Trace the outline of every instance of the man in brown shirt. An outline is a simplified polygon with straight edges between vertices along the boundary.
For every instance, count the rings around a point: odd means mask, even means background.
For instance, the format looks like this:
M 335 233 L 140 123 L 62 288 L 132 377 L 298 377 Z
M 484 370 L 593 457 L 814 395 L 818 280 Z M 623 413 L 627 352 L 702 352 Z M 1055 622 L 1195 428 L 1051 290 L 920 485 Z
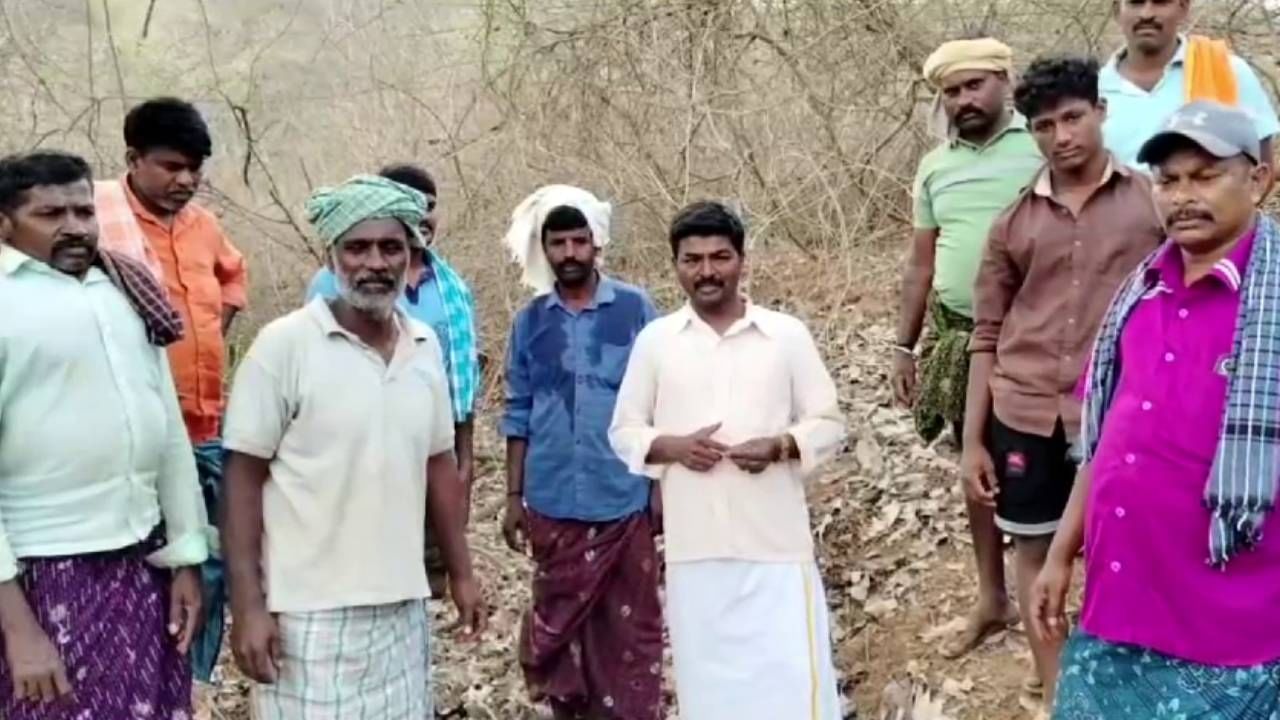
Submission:
M 1015 539 L 1017 594 L 1024 618 L 1030 615 L 1027 600 L 1069 496 L 1077 468 L 1069 450 L 1079 430 L 1080 406 L 1074 391 L 1089 354 L 1095 331 L 1117 286 L 1161 241 L 1163 233 L 1153 205 L 1150 182 L 1145 176 L 1121 164 L 1104 149 L 1102 129 L 1106 109 L 1098 94 L 1098 65 L 1092 60 L 1057 57 L 1035 60 L 1015 90 L 1015 102 L 1048 162 L 1021 196 L 994 221 L 975 284 L 975 330 L 972 337 L 962 470 L 970 499 L 996 508 L 997 526 Z M 1037 672 L 1044 686 L 1057 675 L 1058 646 L 1028 632 Z

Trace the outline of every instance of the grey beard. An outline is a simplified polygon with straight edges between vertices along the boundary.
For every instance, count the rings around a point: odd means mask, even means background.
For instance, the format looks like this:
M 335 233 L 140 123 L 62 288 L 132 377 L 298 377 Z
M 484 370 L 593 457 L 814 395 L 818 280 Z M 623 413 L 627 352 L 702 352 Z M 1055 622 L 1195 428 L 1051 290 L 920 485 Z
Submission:
M 351 285 L 346 278 L 339 273 L 335 273 L 337 278 L 340 297 L 355 309 L 368 314 L 383 318 L 388 317 L 394 312 L 397 300 L 404 291 L 406 283 L 404 277 L 396 284 L 394 292 L 384 293 L 371 293 L 365 292 Z

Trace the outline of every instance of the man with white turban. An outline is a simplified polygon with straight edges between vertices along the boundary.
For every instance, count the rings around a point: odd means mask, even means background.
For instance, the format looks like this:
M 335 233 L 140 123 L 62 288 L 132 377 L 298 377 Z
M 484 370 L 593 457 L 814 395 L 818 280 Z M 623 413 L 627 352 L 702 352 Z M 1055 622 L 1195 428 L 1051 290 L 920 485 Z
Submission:
M 923 76 L 936 89 L 947 127 L 946 139 L 920 160 L 913 188 L 913 229 L 904 276 L 896 343 L 892 351 L 892 385 L 897 402 L 913 408 L 917 430 L 929 442 L 950 426 L 957 441 L 982 443 L 984 438 L 962 438 L 968 369 L 968 340 L 973 327 L 973 289 L 987 234 L 996 215 L 1017 198 L 1044 162 L 1023 118 L 1009 108 L 1013 51 L 998 40 L 982 38 L 945 42 L 924 63 Z M 957 657 L 978 646 L 987 637 L 1017 619 L 1008 600 L 1003 567 L 1002 540 L 990 509 L 973 500 L 967 504 L 979 575 L 978 600 L 962 635 L 943 649 L 944 656 Z M 917 378 L 917 345 L 927 316 L 931 329 Z
M 258 720 L 344 720 L 358 715 L 386 720 L 420 720 L 433 717 L 430 678 L 428 584 L 422 549 L 428 514 L 443 555 L 461 624 L 473 637 L 484 629 L 485 617 L 464 534 L 463 493 L 454 457 L 454 421 L 440 343 L 430 328 L 405 314 L 397 302 L 405 289 L 410 253 L 427 209 L 423 193 L 380 176 L 356 176 L 342 185 L 317 191 L 307 204 L 308 218 L 323 240 L 340 289 L 337 299 L 320 298 L 263 328 L 237 370 L 226 421 L 226 504 L 223 535 L 234 619 L 231 645 L 240 668 L 255 682 L 252 705 Z
M 658 594 L 659 569 L 650 510 L 650 482 L 630 473 L 608 444 L 608 429 L 636 335 L 658 314 L 645 291 L 605 275 L 599 269 L 599 251 L 608 241 L 610 205 L 579 188 L 554 184 L 540 189 L 517 207 L 505 242 L 524 269 L 523 280 L 539 293 L 516 315 L 511 332 L 506 373 L 506 408 L 500 429 L 507 438 L 508 499 L 502 532 L 513 551 L 530 553 L 536 567 L 530 608 L 522 628 L 519 654 L 531 698 L 549 704 L 557 720 L 659 720 L 661 716 L 662 618 Z

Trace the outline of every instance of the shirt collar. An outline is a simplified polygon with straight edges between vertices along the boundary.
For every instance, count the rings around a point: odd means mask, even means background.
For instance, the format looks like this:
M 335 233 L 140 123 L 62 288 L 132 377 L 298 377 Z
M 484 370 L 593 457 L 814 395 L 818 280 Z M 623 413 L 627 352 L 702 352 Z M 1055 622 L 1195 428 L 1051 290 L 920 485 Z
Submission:
M 774 329 L 771 316 L 748 298 L 743 317 L 733 323 L 722 337 L 728 337 L 741 333 L 750 328 L 754 327 L 766 336 L 775 337 Z M 684 330 L 694 326 L 704 328 L 711 332 L 715 331 L 699 316 L 690 303 L 685 303 L 675 314 L 679 319 L 679 329 Z
M 0 244 L 0 274 L 9 276 L 13 275 L 23 266 L 29 262 L 34 262 L 34 259 L 28 255 L 7 244 Z
M 1250 259 L 1256 236 L 1257 229 L 1256 225 L 1247 232 L 1225 257 L 1217 261 L 1208 276 L 1215 278 L 1225 287 L 1234 293 L 1238 293 L 1242 287 L 1244 274 Z M 1147 278 L 1149 283 L 1161 283 L 1170 288 L 1183 287 L 1184 267 L 1182 257 L 1177 245 L 1169 241 L 1161 252 L 1160 256 L 1148 271 Z
M 1100 87 L 1108 89 L 1113 89 L 1118 81 L 1124 79 L 1119 73 L 1118 67 L 1120 62 L 1125 56 L 1127 52 L 1127 47 L 1123 46 L 1112 53 L 1099 77 Z M 1186 35 L 1180 33 L 1177 37 L 1178 46 L 1166 67 L 1166 73 L 1169 68 L 1184 65 L 1188 48 L 1188 39 Z
M 602 272 L 597 271 L 598 279 L 596 289 L 591 301 L 585 309 L 594 309 L 600 306 L 611 304 L 616 298 L 615 282 Z M 557 285 L 547 295 L 546 304 L 547 308 L 559 307 L 567 309 L 560 296 Z
M 50 276 L 69 280 L 77 283 L 90 284 L 109 279 L 99 268 L 96 264 L 91 266 L 82 279 L 78 279 L 59 271 L 51 266 L 46 262 L 38 260 L 9 245 L 0 244 L 0 275 L 13 276 L 25 267 L 29 267 L 32 271 Z
M 979 150 L 983 150 L 996 144 L 1005 136 L 1009 134 L 1028 132 L 1027 119 L 1015 110 L 1011 116 L 1009 123 L 991 138 L 984 143 L 980 145 L 962 139 L 954 129 L 951 130 L 949 141 L 952 148 L 961 147 L 966 147 Z
M 1129 178 L 1132 172 L 1130 168 L 1117 161 L 1114 155 L 1108 154 L 1108 163 L 1104 171 L 1102 178 L 1096 187 L 1100 188 L 1106 185 L 1117 175 L 1123 178 Z M 1052 198 L 1053 194 L 1050 167 L 1047 161 L 1039 172 L 1033 185 L 1033 194 L 1047 198 Z
M 326 336 L 341 335 L 353 340 L 359 340 L 358 336 L 340 325 L 333 314 L 327 299 L 322 296 L 318 296 L 306 305 L 306 311 L 320 327 Z M 420 323 L 409 322 L 403 310 L 397 305 L 394 310 L 396 321 L 402 332 L 407 332 L 415 343 L 420 343 L 428 337 L 428 329 Z
M 156 217 L 135 194 L 131 187 L 127 172 L 119 181 L 125 196 L 135 216 L 141 221 L 150 223 L 159 227 L 169 229 L 168 225 Z M 180 227 L 185 225 L 193 212 L 192 200 L 182 207 L 173 217 L 172 227 L 175 231 Z

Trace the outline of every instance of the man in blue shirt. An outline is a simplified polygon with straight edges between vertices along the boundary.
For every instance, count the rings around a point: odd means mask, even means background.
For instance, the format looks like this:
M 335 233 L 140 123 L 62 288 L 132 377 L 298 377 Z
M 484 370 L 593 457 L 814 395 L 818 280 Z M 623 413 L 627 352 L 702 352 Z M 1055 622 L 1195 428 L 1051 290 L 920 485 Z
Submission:
M 398 305 L 410 316 L 424 323 L 434 331 L 443 350 L 444 365 L 448 377 L 455 425 L 455 452 L 460 480 L 465 491 L 464 523 L 469 516 L 471 492 L 474 474 L 473 419 L 480 378 L 480 364 L 477 347 L 474 299 L 466 283 L 431 246 L 437 226 L 437 184 L 426 170 L 415 165 L 391 165 L 380 171 L 380 175 L 417 190 L 427 196 L 428 214 L 420 230 L 428 246 L 411 249 L 409 281 Z M 433 596 L 442 597 L 446 588 L 444 565 L 432 532 L 428 527 L 425 553 Z M 306 296 L 308 301 L 317 296 L 334 299 L 339 296 L 338 279 L 332 271 L 325 267 L 317 271 L 310 284 Z
M 1164 128 L 1166 120 L 1188 101 L 1186 82 L 1188 52 L 1192 39 L 1178 32 L 1188 19 L 1191 0 L 1115 0 L 1116 20 L 1125 37 L 1125 46 L 1113 55 L 1099 73 L 1099 91 L 1107 103 L 1107 118 L 1104 125 L 1104 138 L 1107 148 L 1128 166 L 1141 167 L 1137 159 L 1139 149 L 1151 137 Z M 1280 121 L 1257 75 L 1245 60 L 1232 53 L 1228 61 L 1235 81 L 1238 106 L 1252 117 L 1262 143 L 1262 161 L 1272 165 L 1272 139 L 1280 130 Z
M 509 547 L 524 553 L 526 540 L 536 566 L 532 605 L 521 632 L 520 659 L 532 699 L 549 702 L 557 720 L 608 718 L 615 720 L 658 720 L 661 716 L 662 615 L 658 597 L 658 563 L 649 511 L 651 482 L 630 473 L 611 448 L 607 432 L 635 337 L 658 313 L 645 291 L 601 274 L 596 267 L 599 248 L 607 239 L 608 206 L 581 191 L 567 196 L 569 204 L 521 206 L 536 218 L 529 226 L 540 235 L 540 249 L 556 279 L 551 290 L 534 298 L 515 318 L 509 343 L 506 410 L 501 429 L 507 440 L 508 501 L 503 531 Z

